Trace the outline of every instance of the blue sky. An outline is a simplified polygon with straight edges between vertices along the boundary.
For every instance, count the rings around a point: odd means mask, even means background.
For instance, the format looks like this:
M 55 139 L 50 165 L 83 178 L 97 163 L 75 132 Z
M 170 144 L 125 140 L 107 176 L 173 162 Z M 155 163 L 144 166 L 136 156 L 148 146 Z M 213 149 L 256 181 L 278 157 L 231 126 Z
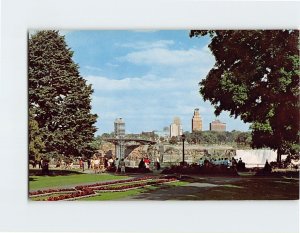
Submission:
M 113 123 L 116 118 L 121 117 L 126 121 L 126 133 L 139 133 L 143 131 L 161 130 L 172 123 L 174 116 L 180 117 L 182 122 L 184 131 L 191 131 L 191 119 L 195 108 L 199 108 L 203 123 L 203 129 L 208 130 L 210 121 L 216 119 L 212 105 L 208 102 L 204 102 L 199 92 L 198 82 L 205 77 L 214 64 L 214 58 L 207 46 L 210 41 L 209 37 L 195 38 L 189 38 L 189 30 L 183 30 L 145 31 L 147 30 L 128 31 L 116 30 L 112 31 L 104 30 L 96 31 L 71 31 L 63 32 L 68 45 L 74 53 L 74 61 L 79 65 L 81 75 L 93 86 L 94 92 L 92 98 L 92 112 L 98 114 L 98 120 L 96 124 L 98 130 L 96 134 L 100 134 L 113 131 Z M 224 112 L 217 118 L 227 124 L 227 131 L 238 130 L 247 131 L 250 126 L 237 119 L 231 118 L 228 113 Z

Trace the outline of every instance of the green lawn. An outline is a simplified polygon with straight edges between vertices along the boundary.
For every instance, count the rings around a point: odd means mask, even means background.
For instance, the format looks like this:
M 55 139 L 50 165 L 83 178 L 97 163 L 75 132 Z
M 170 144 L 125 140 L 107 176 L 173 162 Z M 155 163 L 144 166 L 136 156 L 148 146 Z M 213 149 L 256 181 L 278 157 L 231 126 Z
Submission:
M 142 193 L 149 192 L 159 189 L 160 185 L 156 185 L 154 186 L 149 186 L 142 188 L 130 190 L 122 192 L 106 192 L 101 193 L 97 196 L 90 197 L 86 198 L 79 199 L 79 200 L 86 201 L 97 201 L 112 200 L 116 200 L 125 198 L 131 196 L 137 195 Z M 173 182 L 164 184 L 164 188 L 168 187 L 181 186 L 187 183 L 188 182 L 179 181 L 175 181 L 177 182 Z
M 131 178 L 127 176 L 117 176 L 109 174 L 74 174 L 76 175 L 58 176 L 30 176 L 29 179 L 29 189 L 30 191 L 39 189 L 44 188 L 49 188 L 62 187 L 72 185 L 76 185 L 86 183 L 95 182 L 100 182 L 119 179 L 122 179 Z
M 84 198 L 78 199 L 81 201 L 95 201 L 114 200 L 121 199 L 129 196 L 136 195 L 142 192 L 144 190 L 141 188 L 139 189 L 135 189 L 122 192 L 104 192 L 96 196 Z

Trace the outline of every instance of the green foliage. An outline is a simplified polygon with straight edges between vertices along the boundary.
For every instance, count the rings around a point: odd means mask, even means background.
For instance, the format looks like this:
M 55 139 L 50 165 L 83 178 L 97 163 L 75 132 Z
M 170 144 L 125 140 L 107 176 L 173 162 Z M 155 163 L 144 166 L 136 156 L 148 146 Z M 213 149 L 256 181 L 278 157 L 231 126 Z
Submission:
M 29 160 L 35 161 L 39 161 L 43 156 L 43 151 L 45 147 L 45 145 L 42 140 L 42 135 L 40 135 L 40 130 L 38 124 L 38 122 L 33 118 L 32 113 L 33 112 L 29 111 L 29 123 L 28 121 L 29 127 Z
M 173 136 L 172 136 L 169 141 L 170 144 L 177 144 L 178 142 L 178 141 L 177 137 Z
M 65 186 L 76 185 L 94 182 L 99 182 L 103 181 L 116 180 L 127 179 L 130 177 L 126 176 L 118 176 L 107 174 L 101 174 L 101 177 L 97 174 L 69 174 L 64 176 L 60 175 L 56 176 L 30 176 L 29 183 L 29 189 L 30 191 L 43 188 L 63 187 Z
M 101 146 L 103 141 L 101 136 L 97 135 L 99 136 L 96 136 L 90 144 L 91 147 L 94 151 L 99 150 L 100 146 Z
M 45 145 L 45 153 L 51 156 L 58 156 L 62 155 L 66 157 L 88 155 L 92 153 L 93 148 L 89 145 L 93 139 L 96 129 L 94 125 L 96 121 L 97 115 L 91 114 L 91 95 L 93 91 L 91 85 L 87 85 L 85 80 L 80 76 L 78 69 L 78 65 L 73 62 L 72 58 L 73 52 L 68 48 L 63 36 L 59 35 L 58 31 L 40 31 L 30 37 L 29 42 L 28 56 L 29 100 L 29 109 L 33 113 L 29 120 L 34 120 L 38 123 L 40 134 Z
M 246 146 L 250 146 L 251 142 L 251 134 L 250 132 L 246 132 L 234 131 L 230 132 L 226 131 L 227 132 L 206 131 L 194 131 L 196 132 L 189 133 L 187 132 L 185 133 L 187 142 L 191 144 L 236 144 L 234 143 L 240 144 Z
M 195 30 L 190 33 L 191 37 L 196 37 L 208 35 L 212 38 L 209 46 L 216 60 L 214 67 L 212 68 L 205 79 L 200 82 L 200 92 L 204 99 L 210 101 L 215 107 L 215 114 L 218 115 L 223 111 L 229 111 L 231 116 L 237 117 L 240 116 L 243 121 L 252 123 L 252 146 L 257 148 L 264 147 L 269 147 L 278 151 L 278 160 L 282 153 L 295 153 L 295 147 L 299 142 L 299 30 L 231 30 L 201 31 Z
M 248 145 L 246 144 L 250 145 L 252 140 L 251 138 L 251 134 L 247 132 L 243 132 L 239 134 L 238 135 L 235 141 L 236 141 L 237 144 L 244 145 Z

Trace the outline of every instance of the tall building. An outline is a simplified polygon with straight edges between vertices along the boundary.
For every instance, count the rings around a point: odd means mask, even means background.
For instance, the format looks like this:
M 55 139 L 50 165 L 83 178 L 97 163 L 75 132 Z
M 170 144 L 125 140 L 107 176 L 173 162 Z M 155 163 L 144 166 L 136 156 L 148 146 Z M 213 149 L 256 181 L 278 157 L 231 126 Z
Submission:
M 170 137 L 175 136 L 175 137 L 179 136 L 183 134 L 183 131 L 180 118 L 179 117 L 175 117 L 172 124 L 170 126 Z
M 192 120 L 192 132 L 198 131 L 202 131 L 202 120 L 200 115 L 199 110 L 197 107 L 194 111 L 194 114 Z
M 174 124 L 181 125 L 181 121 L 179 117 L 174 117 L 173 122 Z
M 226 131 L 226 123 L 223 123 L 219 120 L 215 120 L 211 122 L 210 125 L 210 131 L 216 131 L 221 132 Z
M 179 134 L 179 128 L 177 124 L 173 123 L 170 125 L 170 137 L 174 137 L 173 136 L 177 137 Z
M 115 136 L 117 136 L 121 137 L 125 136 L 125 123 L 123 119 L 121 118 L 117 118 L 114 122 L 114 130 Z

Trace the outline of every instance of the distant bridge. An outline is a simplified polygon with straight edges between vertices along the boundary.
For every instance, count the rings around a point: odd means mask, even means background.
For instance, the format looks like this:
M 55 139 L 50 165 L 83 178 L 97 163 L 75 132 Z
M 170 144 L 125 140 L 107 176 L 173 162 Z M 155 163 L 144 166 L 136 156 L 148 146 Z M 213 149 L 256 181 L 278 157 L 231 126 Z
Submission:
M 145 139 L 132 138 L 128 138 L 122 137 L 120 138 L 109 138 L 103 139 L 104 141 L 112 143 L 115 145 L 115 156 L 120 159 L 125 157 L 125 149 L 133 150 L 133 149 L 143 145 L 154 145 L 158 142 L 154 141 Z
M 116 145 L 123 144 L 121 145 L 132 146 L 149 145 L 154 145 L 158 142 L 155 141 L 143 139 L 131 138 L 107 138 L 102 140 L 112 143 Z

